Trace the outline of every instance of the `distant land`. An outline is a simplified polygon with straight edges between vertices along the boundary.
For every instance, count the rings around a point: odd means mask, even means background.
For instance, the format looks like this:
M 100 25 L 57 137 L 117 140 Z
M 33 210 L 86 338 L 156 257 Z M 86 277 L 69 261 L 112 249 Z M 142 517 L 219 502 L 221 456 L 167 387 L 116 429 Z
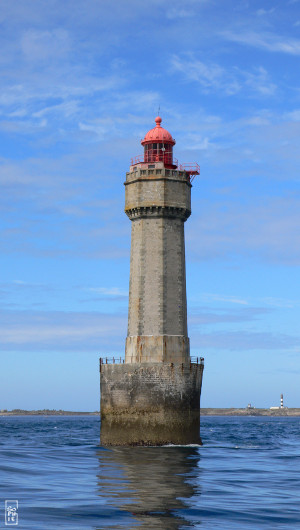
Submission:
M 68 411 L 51 409 L 29 410 L 18 409 L 14 409 L 10 411 L 3 408 L 0 412 L 0 416 L 30 415 L 58 416 L 86 415 L 92 416 L 95 415 L 100 415 L 100 411 L 88 412 Z
M 203 416 L 300 416 L 300 408 L 288 408 L 286 407 L 274 409 L 257 408 L 253 407 L 249 408 L 201 408 L 200 414 Z M 29 415 L 36 416 L 38 415 L 43 416 L 72 416 L 76 415 L 85 416 L 100 416 L 100 411 L 88 412 L 69 411 L 44 409 L 38 410 L 32 410 L 14 409 L 10 411 L 3 408 L 0 412 L 0 416 L 31 416 Z
M 206 416 L 210 415 L 217 416 L 300 416 L 300 408 L 290 408 L 286 407 L 273 409 L 257 408 L 253 407 L 249 408 L 248 407 L 244 408 L 201 408 L 200 415 Z

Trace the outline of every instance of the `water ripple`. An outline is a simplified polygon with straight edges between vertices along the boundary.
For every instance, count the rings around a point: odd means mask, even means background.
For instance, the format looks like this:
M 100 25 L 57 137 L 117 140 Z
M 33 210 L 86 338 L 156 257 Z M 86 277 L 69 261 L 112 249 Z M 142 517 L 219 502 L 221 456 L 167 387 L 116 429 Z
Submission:
M 147 529 L 170 530 L 194 528 L 247 529 L 300 528 L 299 506 L 300 502 L 300 423 L 298 418 L 226 417 L 201 417 L 201 434 L 203 446 L 182 446 L 117 448 L 109 449 L 99 446 L 99 417 L 73 417 L 0 417 L 1 441 L 0 449 L 1 499 L 19 499 L 19 527 L 32 530 L 67 528 L 72 530 L 121 529 Z

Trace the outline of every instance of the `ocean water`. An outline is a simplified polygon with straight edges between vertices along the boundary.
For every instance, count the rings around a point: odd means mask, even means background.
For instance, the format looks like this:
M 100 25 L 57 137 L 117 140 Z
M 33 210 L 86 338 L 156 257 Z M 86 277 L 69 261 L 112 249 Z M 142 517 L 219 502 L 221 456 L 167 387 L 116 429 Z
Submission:
M 120 448 L 106 449 L 99 445 L 99 417 L 32 417 L 0 417 L 0 528 L 4 528 L 5 500 L 18 500 L 18 528 L 45 530 L 68 529 L 72 530 L 107 529 L 229 529 L 300 528 L 300 418 L 284 417 L 201 417 L 202 446 L 184 446 Z

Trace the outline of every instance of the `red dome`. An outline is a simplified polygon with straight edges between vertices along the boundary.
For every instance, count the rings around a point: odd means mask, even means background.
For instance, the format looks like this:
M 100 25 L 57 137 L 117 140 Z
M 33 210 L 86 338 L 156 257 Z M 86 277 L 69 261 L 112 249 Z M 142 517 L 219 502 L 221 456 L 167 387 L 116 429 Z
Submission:
M 154 128 L 147 132 L 144 139 L 141 142 L 142 145 L 155 142 L 168 143 L 174 145 L 176 143 L 169 132 L 161 126 L 162 118 L 158 116 L 155 118 L 156 126 Z

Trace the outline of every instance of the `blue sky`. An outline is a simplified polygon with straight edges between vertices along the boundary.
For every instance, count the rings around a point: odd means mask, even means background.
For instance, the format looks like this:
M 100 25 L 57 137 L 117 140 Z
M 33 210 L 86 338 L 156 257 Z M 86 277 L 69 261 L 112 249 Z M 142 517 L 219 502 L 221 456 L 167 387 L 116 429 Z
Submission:
M 188 319 L 192 354 L 205 356 L 205 369 L 201 402 L 203 406 L 245 406 L 250 402 L 259 408 L 279 404 L 281 391 L 288 406 L 300 406 L 300 293 L 299 282 L 300 244 L 299 144 L 300 124 L 300 1 L 189 0 L 117 1 L 2 0 L 0 18 L 1 72 L 0 113 L 0 199 L 1 219 L 0 288 L 1 408 L 62 408 L 74 410 L 97 410 L 99 406 L 98 356 L 123 356 L 127 324 L 130 238 L 130 222 L 124 214 L 124 181 L 131 157 L 143 153 L 139 141 L 153 125 L 159 104 L 164 125 L 176 139 L 175 156 L 181 162 L 199 162 L 202 174 L 195 179 L 192 191 L 192 215 L 186 224 Z

